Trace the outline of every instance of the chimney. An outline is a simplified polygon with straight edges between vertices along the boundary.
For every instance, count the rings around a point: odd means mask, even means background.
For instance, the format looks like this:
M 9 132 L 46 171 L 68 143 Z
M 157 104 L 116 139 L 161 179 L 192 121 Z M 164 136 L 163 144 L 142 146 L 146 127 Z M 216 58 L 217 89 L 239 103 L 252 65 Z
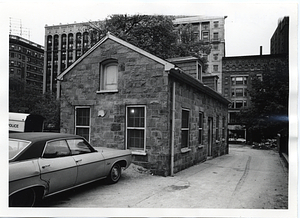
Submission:
M 262 55 L 262 46 L 260 46 L 260 55 Z

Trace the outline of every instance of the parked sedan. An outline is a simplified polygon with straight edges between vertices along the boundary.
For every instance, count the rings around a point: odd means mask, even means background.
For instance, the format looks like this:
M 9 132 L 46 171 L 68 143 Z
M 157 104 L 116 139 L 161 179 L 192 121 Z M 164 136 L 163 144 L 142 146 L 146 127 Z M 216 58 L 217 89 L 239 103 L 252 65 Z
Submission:
M 128 150 L 122 150 L 99 147 L 92 147 L 83 137 L 75 135 L 58 133 L 9 133 L 9 206 L 33 206 L 38 200 L 63 191 L 89 183 L 97 180 L 106 178 L 111 183 L 117 183 L 121 176 L 121 168 L 125 169 L 131 164 L 131 152 Z

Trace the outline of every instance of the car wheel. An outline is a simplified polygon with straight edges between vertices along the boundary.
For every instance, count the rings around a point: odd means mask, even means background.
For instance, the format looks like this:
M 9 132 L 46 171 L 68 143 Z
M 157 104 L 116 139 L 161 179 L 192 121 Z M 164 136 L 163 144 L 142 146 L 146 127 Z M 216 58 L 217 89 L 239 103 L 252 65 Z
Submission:
M 37 196 L 35 190 L 31 188 L 19 192 L 10 196 L 9 201 L 9 206 L 12 207 L 30 207 L 34 206 L 34 205 L 36 201 Z
M 115 164 L 114 164 L 110 171 L 110 172 L 107 178 L 109 182 L 109 183 L 113 184 L 118 182 L 121 176 L 121 166 L 117 163 Z

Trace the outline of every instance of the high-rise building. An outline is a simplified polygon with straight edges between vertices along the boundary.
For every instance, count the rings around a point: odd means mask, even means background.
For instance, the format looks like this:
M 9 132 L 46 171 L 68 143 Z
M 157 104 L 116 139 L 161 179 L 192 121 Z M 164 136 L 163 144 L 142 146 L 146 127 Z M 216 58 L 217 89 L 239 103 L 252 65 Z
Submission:
M 52 92 L 56 92 L 57 86 L 56 77 L 68 67 L 98 41 L 99 41 L 99 33 L 96 31 L 92 31 L 91 24 L 92 23 L 88 22 L 83 23 L 63 24 L 50 26 L 45 25 L 45 48 L 44 71 L 44 81 L 43 92 L 51 91 Z
M 286 17 L 279 19 L 277 28 L 276 29 L 270 41 L 270 53 L 273 54 L 288 54 L 289 52 L 289 17 Z
M 42 92 L 43 82 L 43 72 L 44 54 L 44 50 L 43 46 L 16 35 L 9 35 L 9 78 L 10 82 L 9 87 L 12 90 L 19 90 L 21 87 L 25 89 L 27 84 L 34 85 L 30 87 L 34 87 Z
M 68 24 L 64 24 L 49 26 L 45 26 L 45 51 L 44 74 L 44 85 L 43 90 L 44 92 L 51 91 L 56 92 L 57 87 L 56 77 L 68 67 L 98 41 L 100 37 L 98 31 L 91 31 L 93 28 L 99 21 L 91 21 L 93 22 L 88 22 Z M 224 22 L 226 17 L 216 17 L 195 16 L 191 17 L 177 17 L 174 21 L 175 28 L 190 23 L 194 26 L 194 34 L 197 34 L 199 40 L 201 40 L 211 45 L 212 49 L 210 54 L 206 56 L 208 64 L 207 72 L 218 76 L 217 91 L 221 93 L 222 87 L 221 81 L 222 79 L 222 59 L 225 55 Z
M 196 16 L 191 16 L 189 17 L 177 17 L 174 21 L 175 28 L 178 27 L 189 24 L 192 24 L 194 36 L 205 43 L 211 45 L 211 53 L 205 56 L 207 59 L 208 68 L 207 66 L 206 72 L 219 77 L 217 84 L 217 91 L 221 93 L 222 91 L 222 59 L 225 55 L 225 22 L 226 16 L 218 17 Z

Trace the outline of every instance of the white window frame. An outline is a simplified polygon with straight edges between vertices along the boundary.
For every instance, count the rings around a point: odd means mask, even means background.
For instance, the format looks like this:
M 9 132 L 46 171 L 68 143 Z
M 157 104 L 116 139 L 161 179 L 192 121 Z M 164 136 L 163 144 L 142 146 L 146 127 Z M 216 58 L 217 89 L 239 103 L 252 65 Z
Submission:
M 88 106 L 75 106 L 75 119 L 74 121 L 75 127 L 74 131 L 77 136 L 77 128 L 87 128 L 89 130 L 89 134 L 88 139 L 85 139 L 89 142 L 90 142 L 91 128 L 91 108 Z M 89 109 L 89 126 L 85 126 L 77 125 L 77 109 Z
M 100 72 L 99 91 L 97 93 L 117 92 L 118 92 L 118 64 L 117 60 L 113 59 L 109 59 L 111 60 L 106 60 L 100 63 Z M 106 72 L 106 68 L 110 66 L 115 66 L 117 68 L 116 77 L 116 88 L 114 89 L 108 89 L 104 86 L 106 86 L 106 79 L 107 81 Z
M 201 111 L 199 111 L 199 115 L 198 130 L 198 143 L 199 145 L 203 145 L 203 141 L 204 131 L 203 126 L 204 128 L 204 113 Z
M 126 149 L 132 150 L 132 153 L 132 154 L 137 155 L 146 155 L 146 132 L 147 122 L 146 116 L 147 118 L 147 113 L 146 106 L 144 105 L 128 105 L 127 107 L 126 105 L 126 110 L 125 114 L 126 120 L 126 127 L 125 136 L 126 140 L 125 141 L 126 145 Z M 139 150 L 133 150 L 128 146 L 128 130 L 143 130 L 144 132 L 144 148 Z M 144 110 L 144 127 L 128 127 L 128 109 L 130 109 L 131 108 L 143 108 Z
M 184 111 L 188 112 L 188 123 L 187 127 L 183 127 L 182 124 L 183 126 L 182 120 L 182 116 L 181 119 L 181 150 L 188 149 L 189 147 L 190 131 L 190 110 L 185 108 L 182 108 L 181 112 L 181 116 L 183 115 L 183 111 Z M 183 131 L 187 131 L 187 145 L 184 147 L 183 148 L 182 141 L 182 135 Z

